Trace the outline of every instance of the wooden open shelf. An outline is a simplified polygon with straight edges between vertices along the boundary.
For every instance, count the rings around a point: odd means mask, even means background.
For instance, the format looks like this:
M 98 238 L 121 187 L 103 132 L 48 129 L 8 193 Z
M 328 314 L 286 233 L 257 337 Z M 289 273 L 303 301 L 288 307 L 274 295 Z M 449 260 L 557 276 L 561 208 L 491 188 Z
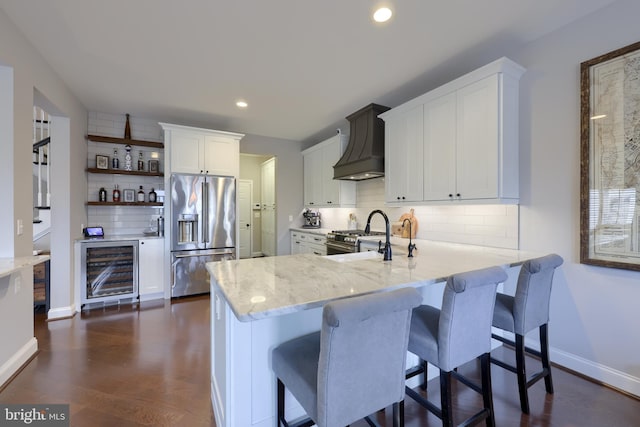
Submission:
M 156 202 L 150 203 L 152 202 L 108 202 L 91 201 L 87 202 L 87 206 L 151 206 L 162 207 L 165 205 L 161 202 Z
M 147 171 L 138 171 L 136 170 L 128 171 L 121 169 L 107 169 L 87 168 L 86 171 L 90 173 L 104 174 L 123 175 L 151 176 L 152 177 L 163 177 L 164 173 L 160 172 L 156 172 L 152 173 Z
M 87 139 L 96 142 L 102 142 L 118 144 L 125 145 L 140 146 L 157 148 L 162 149 L 164 148 L 164 144 L 160 142 L 147 141 L 139 140 L 128 139 L 94 135 L 87 135 Z

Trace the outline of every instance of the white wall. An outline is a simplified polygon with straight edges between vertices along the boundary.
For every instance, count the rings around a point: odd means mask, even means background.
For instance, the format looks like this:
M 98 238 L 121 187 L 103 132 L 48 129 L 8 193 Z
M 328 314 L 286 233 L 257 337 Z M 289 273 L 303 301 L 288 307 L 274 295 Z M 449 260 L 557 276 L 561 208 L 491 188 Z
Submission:
M 276 189 L 277 221 L 276 225 L 277 255 L 290 254 L 290 242 L 289 227 L 301 225 L 301 216 L 303 209 L 303 165 L 300 142 L 253 135 L 246 135 L 240 142 L 240 153 L 276 156 Z M 288 221 L 289 215 L 293 217 L 292 221 Z
M 2 174 L 9 179 L 0 181 L 0 194 L 9 196 L 7 210 L 11 211 L 0 216 L 0 237 L 8 237 L 3 242 L 2 256 L 18 256 L 31 255 L 33 248 L 32 207 L 32 124 L 33 106 L 37 96 L 41 95 L 57 107 L 52 109 L 45 105 L 40 106 L 62 118 L 59 124 L 67 129 L 58 136 L 66 139 L 53 149 L 57 151 L 52 160 L 52 232 L 59 231 L 59 239 L 53 240 L 52 251 L 51 276 L 52 310 L 67 311 L 73 304 L 71 286 L 73 282 L 72 247 L 73 238 L 80 236 L 80 224 L 86 222 L 85 200 L 86 196 L 85 160 L 86 156 L 86 111 L 34 48 L 0 9 L 0 64 L 12 69 L 13 79 L 12 87 L 13 99 L 7 103 L 7 97 L 11 97 L 11 91 L 0 93 L 0 112 L 5 117 L 13 117 L 8 124 L 11 130 L 3 130 L 0 140 L 0 149 L 4 155 L 13 152 L 12 160 L 2 162 Z M 0 293 L 3 318 L 0 322 L 0 333 L 3 348 L 14 349 L 28 347 L 33 340 L 33 321 L 32 304 L 24 304 L 21 294 L 33 298 L 33 275 L 27 271 L 22 274 L 21 292 Z M 17 218 L 24 222 L 24 233 L 18 236 L 14 228 Z M 5 89 L 6 69 L 2 74 L 2 89 Z M 7 362 L 5 354 L 0 357 L 0 367 Z M 20 322 L 22 326 L 16 328 L 16 322 Z M 9 104 L 12 111 L 5 111 Z
M 521 81 L 520 125 L 521 181 L 520 231 L 521 249 L 557 253 L 566 260 L 557 277 L 552 295 L 550 333 L 552 360 L 639 396 L 640 393 L 640 273 L 628 271 L 579 265 L 580 94 L 579 67 L 581 62 L 640 40 L 640 3 L 636 0 L 621 0 L 608 7 L 531 44 L 510 57 L 528 69 Z

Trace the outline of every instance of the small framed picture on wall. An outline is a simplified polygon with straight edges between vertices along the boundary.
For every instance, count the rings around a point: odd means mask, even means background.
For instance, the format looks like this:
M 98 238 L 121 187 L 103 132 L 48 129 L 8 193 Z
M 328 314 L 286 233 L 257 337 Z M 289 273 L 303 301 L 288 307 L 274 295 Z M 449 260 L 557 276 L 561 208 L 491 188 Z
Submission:
M 109 157 L 104 155 L 96 155 L 96 168 L 99 169 L 108 169 L 109 161 Z
M 123 201 L 126 202 L 135 202 L 135 191 L 132 189 L 124 189 L 123 192 Z
M 149 160 L 149 165 L 148 169 L 150 173 L 158 173 L 159 171 L 159 161 L 157 160 Z

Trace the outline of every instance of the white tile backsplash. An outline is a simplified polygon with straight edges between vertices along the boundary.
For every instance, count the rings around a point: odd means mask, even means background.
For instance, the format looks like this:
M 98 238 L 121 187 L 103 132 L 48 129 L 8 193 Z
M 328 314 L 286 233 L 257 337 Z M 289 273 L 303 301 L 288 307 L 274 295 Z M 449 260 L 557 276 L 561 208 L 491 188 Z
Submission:
M 425 206 L 387 207 L 384 201 L 384 178 L 357 182 L 357 209 L 338 208 L 320 209 L 323 228 L 336 229 L 347 229 L 349 213 L 355 214 L 358 221 L 358 228 L 364 228 L 369 213 L 374 209 L 379 209 L 385 212 L 391 222 L 398 221 L 401 215 L 413 209 L 419 224 L 417 238 L 441 241 L 514 249 L 519 248 L 519 207 L 515 205 L 485 205 Z M 372 229 L 384 231 L 384 221 L 380 215 L 375 215 L 372 219 Z

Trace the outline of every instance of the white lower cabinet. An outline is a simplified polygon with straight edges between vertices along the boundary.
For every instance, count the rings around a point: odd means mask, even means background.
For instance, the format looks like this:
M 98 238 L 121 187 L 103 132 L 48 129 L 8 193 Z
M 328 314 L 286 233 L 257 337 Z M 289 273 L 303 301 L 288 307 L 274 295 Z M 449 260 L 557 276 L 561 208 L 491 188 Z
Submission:
M 323 256 L 327 254 L 326 247 L 326 236 L 313 233 L 309 233 L 297 231 L 291 231 L 291 253 L 292 255 L 304 253 L 314 253 L 312 254 Z
M 164 268 L 162 268 L 164 261 L 164 239 L 160 238 L 139 239 L 138 252 L 138 260 L 139 290 L 140 300 L 159 298 L 163 298 L 164 294 Z

